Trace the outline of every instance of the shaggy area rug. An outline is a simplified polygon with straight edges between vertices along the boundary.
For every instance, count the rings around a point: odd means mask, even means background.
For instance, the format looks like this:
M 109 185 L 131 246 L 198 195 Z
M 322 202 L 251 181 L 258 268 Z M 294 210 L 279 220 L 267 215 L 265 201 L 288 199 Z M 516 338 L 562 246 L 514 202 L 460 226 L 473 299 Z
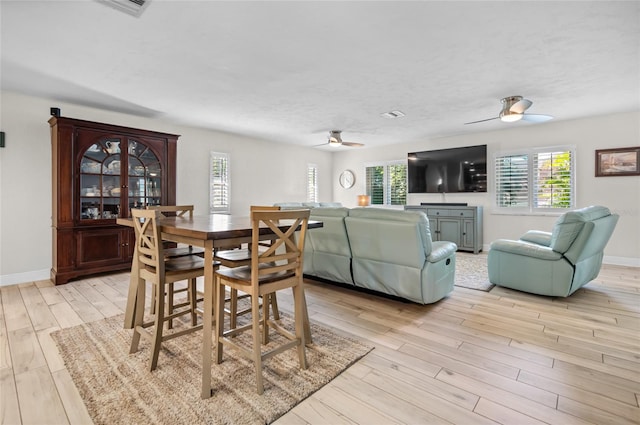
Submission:
M 487 254 L 481 253 L 478 254 L 466 253 L 458 251 L 456 254 L 456 265 L 455 286 L 484 291 L 490 291 L 495 285 L 489 282 L 487 266 Z
M 313 343 L 307 347 L 308 370 L 300 370 L 296 349 L 288 350 L 264 362 L 263 367 L 265 390 L 261 396 L 256 393 L 254 364 L 230 349 L 225 349 L 223 363 L 212 366 L 213 397 L 202 401 L 200 396 L 201 382 L 201 331 L 164 342 L 157 369 L 153 372 L 148 371 L 149 344 L 142 340 L 138 353 L 128 354 L 133 331 L 123 329 L 123 315 L 113 317 L 54 332 L 52 336 L 95 424 L 269 424 L 331 380 L 371 350 L 370 346 L 353 339 L 338 335 L 323 327 L 311 323 Z M 283 324 L 292 328 L 291 316 L 281 313 Z M 279 335 L 274 335 L 269 345 L 283 342 Z M 250 342 L 250 331 L 236 338 Z

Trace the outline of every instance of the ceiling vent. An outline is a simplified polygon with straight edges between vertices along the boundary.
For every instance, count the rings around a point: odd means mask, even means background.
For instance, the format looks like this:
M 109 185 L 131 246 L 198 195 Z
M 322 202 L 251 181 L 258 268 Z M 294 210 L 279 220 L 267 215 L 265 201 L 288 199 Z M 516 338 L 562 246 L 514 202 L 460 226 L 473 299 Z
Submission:
M 391 111 L 383 113 L 380 115 L 382 116 L 389 119 L 393 119 L 405 116 L 406 115 L 402 112 L 398 110 L 393 110 L 395 111 Z
M 139 17 L 146 8 L 150 2 L 150 0 L 95 0 L 102 4 L 104 4 L 133 16 Z

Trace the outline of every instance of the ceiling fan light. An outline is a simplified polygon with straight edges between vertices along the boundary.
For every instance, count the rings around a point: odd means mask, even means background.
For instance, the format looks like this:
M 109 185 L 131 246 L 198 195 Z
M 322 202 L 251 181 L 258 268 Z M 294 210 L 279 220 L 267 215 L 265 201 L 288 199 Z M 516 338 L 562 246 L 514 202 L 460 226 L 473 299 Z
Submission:
M 342 132 L 336 131 L 331 131 L 328 140 L 330 145 L 335 145 L 333 146 L 341 145 L 342 143 L 341 135 L 339 134 Z
M 515 122 L 521 120 L 523 116 L 523 114 L 515 113 L 507 111 L 508 112 L 505 112 L 501 113 L 500 117 L 501 121 L 506 122 Z

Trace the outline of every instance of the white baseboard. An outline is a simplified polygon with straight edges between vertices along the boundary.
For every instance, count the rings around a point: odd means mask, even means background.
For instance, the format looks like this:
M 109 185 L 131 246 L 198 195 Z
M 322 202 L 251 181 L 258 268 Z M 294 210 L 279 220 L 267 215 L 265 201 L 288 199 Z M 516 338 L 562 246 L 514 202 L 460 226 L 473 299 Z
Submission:
M 640 267 L 640 258 L 625 257 L 609 256 L 604 256 L 603 260 L 603 264 L 624 266 L 631 267 Z
M 30 282 L 35 281 L 46 280 L 50 279 L 50 269 L 42 269 L 44 270 L 31 271 L 27 272 L 4 275 L 0 275 L 0 286 L 7 286 L 15 284 Z

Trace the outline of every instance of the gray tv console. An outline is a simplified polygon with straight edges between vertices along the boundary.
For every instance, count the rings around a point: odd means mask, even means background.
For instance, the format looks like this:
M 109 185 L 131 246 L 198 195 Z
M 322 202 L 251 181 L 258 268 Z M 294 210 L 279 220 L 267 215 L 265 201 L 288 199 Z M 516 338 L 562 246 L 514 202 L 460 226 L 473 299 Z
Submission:
M 456 243 L 459 251 L 469 251 L 477 254 L 482 251 L 483 243 L 483 210 L 482 206 L 469 206 L 457 204 L 429 204 L 427 205 L 406 205 L 404 210 L 416 210 L 423 211 L 428 217 L 433 240 L 438 241 L 450 241 Z

